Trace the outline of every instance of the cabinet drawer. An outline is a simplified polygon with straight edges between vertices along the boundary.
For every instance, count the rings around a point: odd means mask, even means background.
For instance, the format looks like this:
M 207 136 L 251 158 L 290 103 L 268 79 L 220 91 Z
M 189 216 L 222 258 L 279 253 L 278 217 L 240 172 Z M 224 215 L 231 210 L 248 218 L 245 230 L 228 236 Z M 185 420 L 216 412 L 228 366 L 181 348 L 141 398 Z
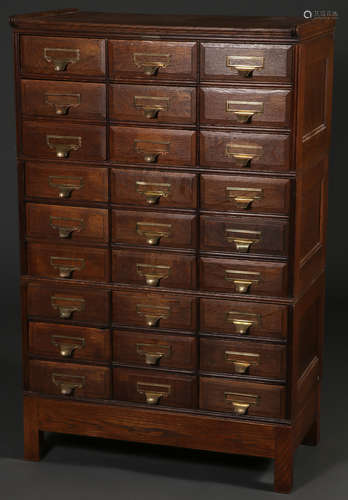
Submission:
M 28 312 L 29 316 L 35 317 L 39 316 L 44 318 L 57 320 L 87 322 L 94 324 L 107 324 L 109 320 L 109 295 L 107 291 L 96 289 L 94 290 L 74 287 L 54 286 L 45 285 L 37 283 L 30 283 L 28 286 Z
M 286 376 L 286 347 L 279 345 L 265 344 L 257 342 L 226 340 L 203 337 L 200 338 L 200 369 L 207 372 L 233 374 L 241 376 L 247 376 L 261 377 L 273 379 L 285 380 Z
M 196 370 L 197 346 L 196 340 L 194 337 L 173 335 L 171 336 L 160 334 L 139 333 L 120 331 L 113 331 L 114 360 L 120 363 L 127 364 L 131 364 L 156 368 L 164 368 L 182 370 Z
M 120 292 L 113 292 L 113 321 L 115 324 L 139 327 L 153 329 L 175 329 L 185 331 L 194 331 L 196 326 L 196 299 L 190 296 L 183 296 L 169 295 L 154 293 Z
M 290 90 L 270 89 L 260 89 L 256 90 L 249 88 L 238 89 L 232 88 L 213 88 L 207 87 L 201 89 L 201 111 L 200 120 L 202 124 L 229 126 L 268 127 L 290 128 L 290 116 L 291 94 Z
M 243 336 L 259 338 L 279 339 L 283 339 L 287 338 L 288 320 L 287 306 L 258 303 L 254 301 L 250 302 L 244 302 L 231 300 L 200 299 L 200 327 L 202 333 L 220 334 L 238 336 Z
M 118 84 L 110 87 L 110 120 L 142 122 L 154 124 L 159 123 L 171 123 L 186 124 L 195 123 L 196 119 L 196 89 L 191 87 L 155 86 Z
M 60 117 L 83 120 L 106 120 L 106 92 L 104 84 L 75 82 L 65 82 L 30 80 L 21 80 L 21 87 L 22 111 L 26 115 L 50 117 Z
M 197 204 L 197 178 L 195 174 L 167 172 L 159 172 L 151 170 L 147 170 L 113 169 L 111 180 L 111 198 L 113 203 L 146 206 L 154 206 L 157 208 L 165 208 L 169 207 L 178 208 L 196 208 Z
M 239 382 L 221 378 L 216 378 L 200 377 L 200 409 L 223 412 L 228 412 L 240 417 L 247 415 L 252 416 L 274 418 L 285 418 L 286 414 L 286 389 L 281 386 L 250 382 L 243 381 Z
M 226 217 L 200 216 L 200 228 L 201 250 L 212 251 L 218 250 L 246 255 L 253 254 L 266 254 L 276 256 L 286 256 L 288 252 L 288 241 L 289 237 L 288 222 L 267 218 L 235 216 L 231 216 Z
M 163 406 L 187 408 L 195 408 L 197 404 L 197 384 L 196 377 L 192 377 L 187 375 L 182 375 L 163 373 L 155 373 L 138 369 L 114 368 L 114 398 L 118 400 L 146 404 L 150 406 Z
M 27 245 L 27 260 L 28 272 L 30 275 L 55 278 L 100 281 L 109 281 L 108 264 L 108 251 L 104 249 L 80 246 L 59 246 L 54 243 L 50 244 L 42 243 L 29 243 Z
M 62 200 L 108 202 L 108 173 L 106 168 L 83 167 L 67 164 L 61 165 L 45 163 L 26 162 L 25 179 L 26 177 L 26 196 L 31 197 L 52 198 Z
M 168 80 L 196 80 L 197 48 L 196 42 L 145 41 L 139 40 L 110 40 L 109 45 L 110 69 L 110 77 L 117 80 L 134 78 L 139 79 Z
M 63 77 L 89 76 L 102 77 L 105 73 L 105 41 L 97 39 L 31 36 L 22 36 L 20 41 L 21 53 L 21 69 L 22 73 L 50 75 L 54 75 L 59 78 Z
M 85 242 L 108 243 L 108 211 L 104 209 L 87 208 L 77 207 L 28 203 L 26 206 L 27 232 L 27 236 L 37 238 L 53 239 L 59 241 L 63 241 L 70 240 L 78 242 Z
M 292 45 L 247 44 L 201 43 L 201 80 L 206 81 L 238 81 L 250 83 L 256 81 L 290 81 L 292 78 Z
M 23 123 L 22 151 L 24 155 L 35 158 L 44 159 L 58 159 L 63 162 L 68 159 L 82 161 L 86 160 L 91 161 L 104 161 L 106 158 L 106 130 L 105 126 L 99 125 L 85 125 L 74 123 L 57 123 L 57 121 L 25 121 Z
M 264 177 L 255 177 L 247 176 L 202 174 L 200 186 L 201 190 L 201 209 L 206 210 L 237 211 L 255 213 L 287 215 L 289 211 L 290 201 L 290 180 Z
M 183 289 L 196 289 L 196 258 L 193 256 L 180 255 L 167 253 L 121 250 L 115 250 L 113 253 L 113 258 L 112 281 L 119 283 L 126 283 L 156 287 L 174 288 Z
M 222 291 L 231 293 L 270 296 L 286 296 L 288 293 L 288 287 L 287 264 L 275 262 L 244 261 L 236 259 L 228 259 L 200 258 L 200 281 L 202 289 L 215 291 Z
M 279 134 L 268 134 L 251 132 L 247 133 L 243 132 L 221 132 L 201 131 L 200 136 L 200 162 L 202 166 L 228 168 L 240 170 L 278 171 L 283 172 L 290 170 L 290 136 Z
M 63 360 L 67 359 L 69 360 L 106 362 L 110 360 L 111 356 L 110 343 L 110 332 L 107 330 L 67 325 L 43 323 L 30 322 L 29 327 L 29 352 L 33 355 Z
M 193 166 L 196 164 L 196 132 L 189 130 L 180 130 L 152 128 L 122 127 L 110 127 L 110 159 L 115 162 L 131 164 L 171 165 L 178 166 L 182 165 Z
M 126 243 L 136 245 L 145 245 L 150 247 L 159 247 L 195 248 L 196 244 L 196 229 L 197 221 L 196 216 L 192 215 L 172 214 L 165 213 L 147 212 L 118 210 L 114 210 L 113 213 L 112 229 L 113 233 L 112 240 L 116 243 Z
M 29 389 L 34 392 L 52 395 L 56 395 L 77 398 L 106 399 L 110 399 L 111 376 L 110 369 L 105 367 L 98 367 L 83 365 L 54 362 L 31 360 L 29 363 Z

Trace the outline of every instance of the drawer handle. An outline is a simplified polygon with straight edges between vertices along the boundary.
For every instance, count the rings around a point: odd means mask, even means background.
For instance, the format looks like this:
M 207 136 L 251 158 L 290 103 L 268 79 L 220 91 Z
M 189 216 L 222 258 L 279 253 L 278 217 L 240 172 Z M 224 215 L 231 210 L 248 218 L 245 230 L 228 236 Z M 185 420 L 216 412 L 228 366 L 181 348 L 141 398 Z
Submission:
M 233 412 L 237 415 L 246 415 L 248 411 L 251 406 L 256 406 L 258 403 L 260 398 L 259 395 L 228 392 L 225 392 L 224 395 L 225 400 L 225 404 L 231 404 L 233 408 Z
M 257 366 L 259 363 L 260 354 L 249 353 L 230 351 L 225 351 L 225 361 L 233 364 L 234 372 L 240 374 L 246 374 L 251 366 Z
M 59 72 L 66 71 L 68 65 L 77 63 L 80 59 L 80 49 L 72 49 L 50 48 L 44 48 L 44 59 L 49 63 L 53 63 L 55 72 Z
M 60 394 L 64 396 L 70 396 L 78 389 L 82 389 L 85 385 L 85 377 L 83 376 L 68 375 L 56 373 L 52 373 L 52 381 L 60 390 Z
M 170 149 L 170 142 L 157 142 L 145 140 L 134 140 L 135 151 L 140 154 L 140 153 L 144 155 L 144 161 L 147 163 L 153 163 L 157 162 L 160 155 L 164 155 L 168 153 Z
M 165 54 L 143 53 L 133 53 L 133 61 L 135 65 L 139 68 L 143 70 L 144 74 L 147 76 L 155 76 L 160 68 L 165 68 L 169 65 L 170 61 L 170 54 Z
M 72 357 L 74 351 L 83 349 L 85 345 L 85 339 L 81 337 L 72 337 L 60 335 L 53 335 L 51 338 L 51 342 L 53 346 L 58 347 L 60 355 L 63 357 Z
M 84 183 L 83 177 L 58 176 L 49 176 L 48 179 L 49 186 L 53 187 L 53 188 L 58 190 L 58 198 L 70 198 L 73 191 L 78 191 L 83 187 Z
M 60 319 L 71 319 L 75 312 L 81 312 L 85 310 L 85 300 L 82 298 L 51 296 L 51 305 L 54 310 L 58 310 Z
M 262 102 L 240 101 L 236 101 L 228 100 L 226 102 L 226 112 L 231 112 L 236 118 L 238 122 L 243 123 L 250 123 L 255 114 L 263 113 L 264 109 L 264 103 Z
M 50 256 L 50 264 L 53 268 L 57 270 L 60 278 L 71 278 L 74 271 L 81 271 L 85 266 L 85 259 L 81 258 L 71 258 L 55 256 Z
M 261 273 L 257 272 L 245 271 L 231 270 L 227 269 L 225 272 L 225 280 L 233 282 L 235 289 L 236 293 L 244 294 L 248 293 L 252 285 L 259 285 Z
M 78 136 L 66 136 L 50 135 L 46 135 L 46 142 L 49 148 L 56 151 L 56 158 L 65 158 L 69 157 L 71 151 L 76 151 L 81 148 L 82 142 L 82 138 Z
M 171 353 L 171 346 L 166 344 L 136 344 L 136 350 L 138 355 L 145 357 L 145 365 L 157 365 L 161 359 L 165 357 L 168 358 Z
M 170 266 L 160 265 L 154 265 L 136 263 L 137 274 L 140 276 L 145 278 L 146 285 L 155 287 L 159 285 L 162 279 L 167 279 L 171 270 Z
M 259 326 L 261 318 L 258 314 L 240 312 L 236 311 L 228 311 L 226 320 L 234 325 L 235 332 L 242 335 L 247 334 L 249 329 L 253 326 Z
M 150 119 L 157 119 L 159 111 L 168 111 L 169 105 L 169 97 L 137 96 L 134 96 L 134 105 L 137 110 L 143 110 L 145 118 Z
M 151 205 L 158 204 L 161 198 L 167 198 L 169 194 L 171 188 L 171 184 L 167 183 L 155 183 L 140 181 L 136 181 L 136 191 L 144 195 L 146 200 L 147 204 Z
M 263 196 L 263 190 L 259 188 L 251 188 L 233 187 L 227 186 L 226 191 L 227 199 L 232 201 L 240 208 L 245 210 L 250 209 L 254 201 L 261 199 Z
M 225 237 L 228 243 L 233 243 L 237 252 L 241 253 L 245 253 L 249 252 L 252 245 L 256 244 L 260 241 L 261 237 L 261 232 L 257 231 L 246 230 L 230 229 L 225 229 Z
M 170 307 L 164 306 L 160 306 L 145 304 L 136 304 L 136 311 L 139 316 L 144 317 L 146 322 L 146 326 L 151 328 L 156 327 L 159 325 L 161 319 L 167 319 L 170 314 Z
M 147 245 L 155 246 L 160 243 L 161 238 L 168 238 L 171 233 L 172 225 L 170 224 L 151 223 L 143 222 L 136 222 L 136 232 L 141 236 L 145 236 Z
M 55 113 L 58 115 L 68 115 L 70 108 L 75 108 L 79 106 L 81 101 L 81 97 L 80 94 L 75 94 L 53 93 L 45 93 L 45 104 L 46 104 L 55 108 Z
M 264 56 L 227 56 L 226 61 L 226 66 L 232 70 L 236 70 L 240 76 L 247 78 L 251 78 L 254 71 L 262 69 L 264 65 Z
M 58 230 L 58 234 L 59 238 L 63 239 L 67 239 L 71 236 L 73 232 L 79 232 L 83 229 L 84 223 L 84 219 L 76 219 L 63 217 L 51 216 L 49 217 L 50 225 L 54 230 Z
M 165 399 L 170 395 L 171 391 L 171 386 L 166 384 L 161 384 L 141 382 L 137 382 L 137 392 L 140 394 L 145 395 L 146 403 L 150 405 L 155 405 L 159 403 L 161 399 Z
M 241 167 L 249 167 L 252 161 L 261 158 L 263 154 L 263 150 L 262 146 L 254 145 L 240 145 L 231 143 L 227 143 L 225 150 L 225 156 L 229 158 L 233 158 L 236 164 Z

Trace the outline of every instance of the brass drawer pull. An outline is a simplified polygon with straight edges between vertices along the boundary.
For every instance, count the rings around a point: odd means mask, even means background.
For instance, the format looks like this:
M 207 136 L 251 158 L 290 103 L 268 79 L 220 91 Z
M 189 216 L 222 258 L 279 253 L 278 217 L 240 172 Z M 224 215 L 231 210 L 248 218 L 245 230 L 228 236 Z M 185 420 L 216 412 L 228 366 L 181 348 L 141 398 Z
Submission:
M 137 274 L 140 276 L 145 278 L 146 285 L 151 286 L 158 286 L 160 283 L 160 281 L 168 278 L 171 269 L 169 266 L 144 264 L 136 263 Z
M 259 395 L 228 392 L 224 392 L 225 404 L 232 404 L 233 410 L 236 415 L 246 415 L 251 405 L 252 406 L 256 406 L 259 402 L 260 397 L 258 396 Z
M 53 309 L 59 311 L 59 317 L 62 319 L 71 319 L 75 311 L 76 312 L 81 312 L 85 310 L 85 300 L 82 298 L 67 297 L 59 296 L 51 296 L 51 305 Z
M 226 112 L 231 112 L 236 118 L 240 123 L 250 123 L 255 114 L 263 113 L 264 109 L 264 105 L 263 102 L 240 101 L 226 100 Z
M 232 281 L 235 287 L 235 293 L 245 294 L 249 292 L 251 286 L 259 284 L 260 280 L 260 273 L 258 272 L 245 271 L 231 270 L 227 269 L 225 272 L 225 280 Z
M 78 136 L 68 136 L 46 135 L 46 142 L 49 148 L 56 151 L 56 158 L 65 158 L 69 157 L 71 151 L 75 151 L 81 148 L 82 142 L 82 138 Z
M 250 327 L 255 326 L 259 326 L 261 321 L 260 315 L 251 313 L 247 313 L 236 311 L 229 311 L 227 314 L 226 321 L 232 323 L 235 328 L 235 332 L 238 334 L 247 334 Z
M 85 259 L 81 258 L 71 258 L 55 256 L 50 256 L 50 264 L 53 268 L 57 270 L 60 278 L 71 278 L 74 271 L 81 271 L 85 266 Z
M 159 324 L 161 319 L 167 319 L 170 314 L 170 307 L 166 306 L 159 306 L 147 304 L 136 304 L 136 311 L 138 315 L 145 318 L 147 328 L 148 327 L 157 327 Z
M 54 230 L 58 230 L 58 234 L 60 239 L 66 239 L 70 237 L 73 232 L 79 232 L 83 229 L 84 223 L 84 219 L 76 219 L 63 217 L 51 216 L 49 217 L 50 225 Z
M 60 335 L 52 335 L 51 342 L 53 346 L 58 347 L 60 355 L 63 357 L 72 357 L 74 351 L 83 349 L 85 345 L 85 339 L 81 337 L 72 337 Z
M 146 140 L 134 140 L 135 151 L 144 155 L 144 161 L 148 163 L 153 163 L 157 162 L 160 155 L 164 155 L 168 153 L 170 149 L 170 142 L 158 142 Z
M 153 223 L 141 222 L 136 222 L 136 231 L 138 235 L 146 237 L 146 243 L 153 246 L 158 245 L 160 242 L 161 238 L 166 238 L 170 237 L 172 225 L 170 224 Z
M 65 115 L 69 113 L 70 108 L 75 108 L 79 106 L 81 101 L 81 97 L 80 94 L 75 94 L 53 93 L 45 93 L 45 104 L 55 107 L 55 113 L 58 115 Z
M 61 72 L 66 70 L 68 65 L 77 63 L 80 59 L 80 49 L 72 49 L 50 48 L 44 48 L 44 59 L 49 63 L 53 63 L 55 72 Z
M 161 198 L 167 198 L 169 194 L 171 188 L 171 184 L 165 183 L 155 183 L 140 181 L 136 181 L 136 191 L 144 195 L 146 200 L 147 204 L 152 205 L 157 204 Z
M 240 208 L 246 210 L 252 207 L 253 202 L 262 198 L 263 198 L 263 190 L 259 188 L 251 188 L 233 187 L 227 186 L 226 191 L 227 199 L 232 201 Z
M 157 365 L 163 357 L 168 358 L 171 353 L 171 346 L 166 344 L 136 344 L 136 351 L 139 356 L 145 356 L 145 365 Z
M 49 176 L 48 179 L 49 186 L 50 186 L 58 190 L 58 198 L 70 198 L 73 191 L 78 191 L 83 187 L 84 183 L 83 177 L 58 176 Z
M 85 385 L 85 377 L 83 376 L 68 375 L 64 374 L 54 373 L 52 375 L 52 381 L 60 390 L 60 394 L 65 396 L 69 396 L 73 395 L 74 391 L 78 389 L 82 389 Z
M 243 167 L 249 167 L 252 160 L 260 159 L 263 154 L 263 150 L 262 146 L 256 145 L 243 145 L 228 143 L 225 149 L 225 156 L 233 159 L 238 166 Z
M 170 61 L 170 54 L 141 53 L 133 53 L 133 61 L 135 65 L 139 68 L 143 70 L 144 74 L 148 76 L 155 76 L 160 68 L 165 68 L 169 65 Z
M 171 391 L 171 386 L 166 384 L 161 384 L 141 382 L 137 382 L 137 393 L 145 395 L 146 403 L 150 405 L 155 405 L 159 403 L 161 399 L 165 399 L 170 395 Z
M 226 56 L 226 65 L 228 68 L 236 70 L 240 76 L 247 78 L 251 78 L 254 71 L 262 69 L 264 65 L 264 56 Z
M 145 118 L 150 119 L 157 119 L 159 111 L 168 111 L 169 105 L 169 98 L 167 97 L 138 96 L 137 96 L 134 96 L 134 105 L 137 110 L 143 110 Z
M 245 253 L 249 252 L 252 245 L 258 243 L 261 238 L 261 232 L 257 231 L 246 230 L 232 229 L 225 229 L 225 237 L 228 243 L 233 243 L 237 252 L 241 253 Z
M 235 373 L 242 374 L 246 374 L 251 366 L 258 366 L 259 362 L 260 355 L 258 354 L 232 351 L 225 351 L 225 361 L 233 364 L 234 369 Z

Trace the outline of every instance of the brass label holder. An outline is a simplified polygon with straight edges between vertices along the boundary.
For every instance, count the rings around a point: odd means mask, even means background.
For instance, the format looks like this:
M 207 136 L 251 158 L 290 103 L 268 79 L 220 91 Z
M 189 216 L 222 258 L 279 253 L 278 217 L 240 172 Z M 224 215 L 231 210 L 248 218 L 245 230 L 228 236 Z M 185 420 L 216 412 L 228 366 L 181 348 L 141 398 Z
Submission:
M 136 343 L 136 351 L 138 355 L 145 358 L 145 365 L 157 365 L 162 358 L 169 358 L 171 354 L 171 346 L 167 344 L 150 344 Z
M 133 61 L 135 65 L 139 68 L 143 70 L 143 73 L 147 76 L 155 76 L 159 70 L 167 67 L 170 63 L 171 55 L 169 54 L 145 53 L 139 53 L 137 52 L 133 54 Z
M 170 307 L 166 306 L 160 306 L 148 304 L 136 304 L 136 311 L 138 315 L 145 318 L 147 328 L 148 327 L 157 327 L 162 319 L 167 319 L 170 314 Z
M 225 238 L 228 243 L 233 243 L 237 252 L 241 253 L 245 253 L 249 252 L 252 246 L 260 242 L 262 233 L 259 231 L 245 230 L 226 228 L 225 231 Z
M 82 145 L 82 138 L 79 136 L 68 136 L 50 135 L 46 135 L 46 141 L 47 145 L 50 149 L 55 150 L 57 158 L 66 158 L 70 156 L 71 151 L 76 151 L 80 149 Z
M 159 403 L 161 399 L 167 399 L 171 392 L 171 386 L 167 384 L 161 384 L 141 382 L 139 381 L 137 384 L 137 393 L 145 395 L 146 403 L 150 405 L 155 405 Z
M 49 216 L 50 225 L 53 230 L 58 230 L 58 234 L 59 238 L 63 239 L 67 239 L 71 236 L 73 232 L 79 232 L 83 229 L 84 225 L 84 219 L 65 218 L 67 217 Z
M 264 56 L 246 56 L 230 55 L 226 57 L 226 67 L 231 69 L 237 71 L 239 75 L 245 78 L 252 78 L 254 71 L 258 71 L 264 68 Z
M 245 294 L 249 292 L 252 285 L 258 285 L 260 282 L 261 275 L 259 272 L 234 270 L 226 269 L 225 272 L 225 280 L 233 282 L 235 289 L 235 293 Z
M 81 271 L 85 266 L 85 259 L 81 258 L 71 258 L 67 257 L 51 256 L 50 259 L 50 264 L 53 268 L 57 270 L 60 278 L 71 278 L 74 271 Z
M 82 337 L 74 337 L 59 335 L 52 335 L 51 340 L 52 345 L 58 348 L 59 352 L 62 357 L 72 357 L 75 350 L 80 350 L 84 348 L 85 344 L 85 339 Z
M 44 48 L 44 58 L 48 63 L 52 63 L 54 67 L 54 71 L 59 72 L 66 71 L 68 65 L 77 63 L 80 59 L 80 49 L 73 49 L 51 48 Z
M 83 177 L 59 176 L 49 176 L 48 179 L 49 186 L 53 188 L 58 190 L 58 198 L 70 198 L 73 191 L 77 191 L 81 189 L 84 185 L 84 181 Z
M 263 189 L 259 188 L 250 188 L 238 187 L 226 186 L 226 195 L 228 200 L 232 201 L 236 204 L 238 208 L 242 209 L 247 210 L 252 207 L 253 202 L 263 198 Z
M 148 245 L 155 246 L 159 244 L 162 238 L 168 238 L 171 233 L 172 225 L 170 224 L 153 223 L 143 222 L 136 222 L 136 231 L 140 236 L 144 236 Z
M 85 300 L 82 298 L 76 297 L 51 296 L 51 305 L 54 310 L 58 310 L 60 319 L 67 319 L 65 320 L 71 319 L 75 312 L 81 312 L 85 310 Z
M 233 159 L 237 166 L 242 167 L 249 167 L 252 161 L 262 158 L 263 154 L 263 147 L 258 145 L 246 144 L 241 144 L 227 143 L 225 149 L 225 156 Z
M 147 204 L 151 205 L 158 204 L 161 198 L 167 198 L 170 192 L 171 184 L 167 183 L 155 183 L 140 181 L 136 181 L 136 191 L 141 194 L 143 194 L 146 200 Z
M 264 111 L 264 103 L 256 101 L 242 101 L 226 100 L 226 112 L 230 112 L 234 115 L 238 122 L 243 123 L 250 123 L 256 114 L 262 114 Z
M 53 383 L 60 389 L 60 394 L 66 396 L 71 396 L 76 390 L 81 389 L 85 386 L 85 377 L 83 376 L 67 375 L 65 374 L 53 373 L 51 378 Z
M 150 119 L 157 119 L 160 111 L 168 111 L 169 105 L 169 97 L 145 96 L 134 96 L 134 105 L 137 110 L 143 111 L 145 118 Z
M 258 366 L 259 364 L 260 355 L 255 353 L 251 353 L 232 351 L 225 351 L 224 356 L 225 362 L 233 364 L 234 372 L 238 374 L 246 374 L 251 366 Z
M 144 155 L 144 161 L 147 163 L 153 163 L 157 162 L 160 155 L 165 155 L 169 153 L 170 149 L 170 142 L 166 142 L 160 141 L 156 142 L 147 140 L 134 140 L 134 146 L 136 153 Z
M 169 275 L 171 270 L 171 266 L 146 264 L 136 263 L 137 274 L 145 279 L 146 285 L 155 287 L 159 285 L 161 280 L 167 279 Z
M 233 324 L 235 329 L 235 333 L 243 335 L 247 334 L 249 330 L 252 326 L 256 326 L 256 327 L 260 326 L 261 322 L 261 316 L 258 314 L 241 312 L 239 311 L 227 311 L 226 321 Z
M 79 106 L 81 102 L 81 95 L 77 93 L 68 94 L 62 93 L 46 93 L 44 103 L 55 108 L 55 114 L 60 115 L 68 115 L 70 108 L 75 108 Z
M 224 393 L 225 404 L 231 404 L 233 408 L 233 412 L 237 415 L 247 415 L 248 411 L 251 406 L 255 406 L 259 404 L 260 396 L 252 394 L 248 394 L 229 392 Z

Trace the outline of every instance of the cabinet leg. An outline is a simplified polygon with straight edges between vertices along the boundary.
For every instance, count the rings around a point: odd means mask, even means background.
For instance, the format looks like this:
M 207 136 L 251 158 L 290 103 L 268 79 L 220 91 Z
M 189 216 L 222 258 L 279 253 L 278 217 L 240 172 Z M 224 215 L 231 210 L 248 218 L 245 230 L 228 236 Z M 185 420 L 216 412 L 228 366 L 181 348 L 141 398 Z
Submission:
M 29 397 L 25 397 L 24 400 L 24 459 L 32 461 L 39 461 L 41 457 L 41 452 L 43 441 L 43 433 L 38 429 L 37 414 L 37 410 L 36 403 L 34 399 Z
M 277 441 L 276 449 L 276 453 L 274 465 L 274 490 L 279 493 L 288 493 L 291 491 L 293 482 L 293 468 L 294 452 L 292 438 L 292 432 L 283 430 L 284 432 L 280 431 Z

